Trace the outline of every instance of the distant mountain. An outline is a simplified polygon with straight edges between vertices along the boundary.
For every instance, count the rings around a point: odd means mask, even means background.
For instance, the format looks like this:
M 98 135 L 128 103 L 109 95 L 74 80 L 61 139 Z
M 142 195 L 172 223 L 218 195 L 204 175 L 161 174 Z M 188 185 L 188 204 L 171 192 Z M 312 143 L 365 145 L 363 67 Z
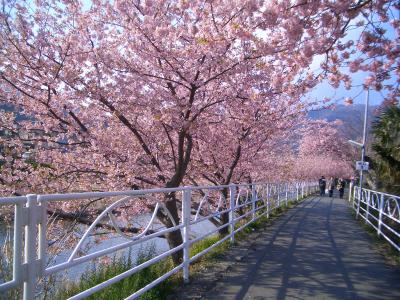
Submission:
M 335 109 L 325 109 L 310 111 L 309 113 L 309 117 L 314 120 L 321 119 L 325 119 L 328 121 L 340 120 L 343 122 L 342 131 L 346 138 L 352 139 L 354 140 L 361 139 L 363 131 L 364 113 L 365 106 L 360 104 L 355 104 L 350 106 L 341 105 L 337 105 Z M 375 111 L 378 106 L 370 106 L 368 112 L 368 132 L 371 127 L 371 123 L 375 118 Z

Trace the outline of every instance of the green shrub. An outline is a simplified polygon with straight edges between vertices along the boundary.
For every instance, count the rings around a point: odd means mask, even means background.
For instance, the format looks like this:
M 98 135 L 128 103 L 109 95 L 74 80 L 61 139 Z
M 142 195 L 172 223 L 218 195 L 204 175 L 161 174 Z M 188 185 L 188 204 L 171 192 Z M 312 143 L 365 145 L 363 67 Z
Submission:
M 83 274 L 78 282 L 64 285 L 56 295 L 52 299 L 65 299 L 77 294 L 109 279 L 147 261 L 155 256 L 155 251 L 154 247 L 140 251 L 135 263 L 132 262 L 130 255 L 118 257 L 114 256 L 109 264 L 99 264 L 94 265 Z M 99 300 L 100 299 L 124 299 L 147 285 L 173 268 L 171 260 L 165 260 L 150 266 L 88 297 L 87 299 Z M 170 293 L 172 286 L 169 280 L 164 281 L 141 296 L 139 299 L 147 300 L 154 299 L 163 299 Z

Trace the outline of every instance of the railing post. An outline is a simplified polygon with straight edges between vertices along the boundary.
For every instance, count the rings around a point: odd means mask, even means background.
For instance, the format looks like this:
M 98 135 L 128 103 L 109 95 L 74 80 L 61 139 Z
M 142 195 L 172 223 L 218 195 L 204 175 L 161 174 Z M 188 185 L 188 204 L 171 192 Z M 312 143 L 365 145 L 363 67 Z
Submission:
M 190 255 L 190 220 L 191 214 L 190 210 L 191 206 L 191 188 L 185 188 L 183 192 L 182 216 L 184 226 L 183 229 L 183 241 L 184 245 L 183 252 L 183 277 L 184 283 L 189 283 L 189 277 Z
M 37 195 L 30 194 L 26 196 L 28 200 L 26 208 L 27 212 L 27 222 L 25 228 L 25 246 L 24 253 L 26 269 L 24 273 L 23 295 L 23 299 L 26 300 L 34 299 L 35 297 L 36 280 L 38 272 L 36 259 L 37 259 L 37 225 L 40 215 L 39 216 L 40 211 L 38 210 Z
M 280 199 L 281 188 L 280 187 L 280 183 L 278 183 L 277 186 L 277 195 L 278 193 L 277 197 L 278 207 L 279 207 L 281 206 Z
M 254 184 L 252 184 L 252 220 L 254 220 L 256 216 L 256 208 L 257 196 L 256 185 Z
M 362 195 L 362 188 L 358 188 L 358 201 L 357 206 L 356 217 L 358 220 L 359 214 L 361 201 Z
M 304 198 L 304 183 L 302 183 L 301 186 L 301 197 Z
M 229 221 L 230 235 L 230 242 L 233 243 L 234 243 L 235 222 L 235 203 L 236 191 L 236 187 L 235 185 L 231 185 L 229 186 L 230 202 Z
M 366 206 L 367 204 L 366 213 L 365 223 L 368 223 L 369 218 L 369 214 L 370 200 L 370 192 L 368 189 L 367 193 Z
M 39 266 L 39 276 L 43 276 L 44 275 L 44 271 L 46 267 L 47 257 L 47 251 L 48 243 L 46 235 L 47 229 L 47 202 L 45 202 L 41 201 L 41 196 L 39 195 L 37 199 L 40 209 L 40 217 L 38 221 L 39 227 L 38 238 L 38 242 L 39 250 L 38 252 L 40 265 Z
M 379 237 L 381 234 L 382 217 L 383 213 L 384 205 L 384 196 L 382 193 L 380 198 L 379 205 L 379 215 L 378 228 L 377 233 Z
M 359 194 L 359 187 L 355 185 L 354 187 L 353 196 L 353 207 L 355 211 L 356 213 L 357 211 L 358 200 Z
M 285 186 L 285 205 L 287 208 L 288 204 L 288 183 L 286 183 Z
M 299 184 L 297 181 L 296 186 L 296 200 L 299 201 Z
M 267 218 L 269 218 L 270 206 L 270 192 L 269 185 L 268 183 L 266 187 L 267 191 L 267 200 L 266 198 L 267 202 Z
M 13 278 L 16 282 L 20 284 L 23 280 L 22 259 L 23 237 L 23 231 L 24 227 L 23 224 L 25 220 L 23 216 L 24 205 L 23 203 L 19 203 L 15 205 L 14 231 L 13 250 Z
M 351 195 L 353 187 L 353 182 L 350 182 L 349 189 L 349 195 L 348 200 L 350 204 L 351 201 Z

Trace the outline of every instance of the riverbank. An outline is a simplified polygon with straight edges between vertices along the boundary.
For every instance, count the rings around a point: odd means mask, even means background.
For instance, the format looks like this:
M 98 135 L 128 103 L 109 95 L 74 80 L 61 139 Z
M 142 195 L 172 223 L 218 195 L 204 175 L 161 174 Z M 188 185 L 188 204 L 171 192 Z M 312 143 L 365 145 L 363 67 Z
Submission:
M 205 277 L 204 272 L 216 266 L 226 254 L 229 249 L 229 254 L 233 248 L 238 253 L 234 259 L 238 260 L 242 259 L 239 253 L 246 253 L 251 242 L 255 240 L 261 229 L 270 226 L 276 218 L 283 214 L 284 212 L 301 202 L 299 201 L 288 202 L 288 207 L 281 207 L 274 210 L 269 217 L 265 216 L 250 224 L 235 236 L 235 243 L 233 246 L 228 240 L 222 243 L 203 256 L 195 263 L 190 265 L 190 276 L 191 280 L 195 281 L 200 277 Z M 76 294 L 115 276 L 129 269 L 133 266 L 148 260 L 152 258 L 155 254 L 154 249 L 149 249 L 139 255 L 140 259 L 135 262 L 129 261 L 123 258 L 118 260 L 111 261 L 109 265 L 104 265 L 96 269 L 89 270 L 81 276 L 81 280 L 77 283 L 64 285 L 54 297 L 49 297 L 49 299 L 64 299 Z M 88 299 L 109 299 L 111 294 L 113 299 L 123 299 L 142 288 L 151 282 L 172 269 L 173 265 L 170 259 L 166 260 L 151 266 L 89 297 Z M 181 288 L 183 284 L 181 272 L 178 272 L 143 295 L 138 299 L 175 299 L 174 296 Z M 218 235 L 213 235 L 192 245 L 190 253 L 190 257 L 192 257 L 219 241 L 221 237 Z

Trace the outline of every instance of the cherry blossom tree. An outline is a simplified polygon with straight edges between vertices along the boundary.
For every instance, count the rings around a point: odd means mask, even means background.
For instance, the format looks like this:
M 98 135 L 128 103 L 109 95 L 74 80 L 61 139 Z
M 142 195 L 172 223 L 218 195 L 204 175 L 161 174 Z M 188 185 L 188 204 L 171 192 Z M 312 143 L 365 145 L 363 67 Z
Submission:
M 345 35 L 352 21 L 360 14 L 376 14 L 389 16 L 383 9 L 393 6 L 391 1 L 342 1 L 338 2 L 300 1 L 133 1 L 118 0 L 112 1 L 65 1 L 3 2 L 1 15 L 0 92 L 1 102 L 13 105 L 14 113 L 2 113 L 0 127 L 11 134 L 1 137 L 5 149 L 0 182 L 4 195 L 14 193 L 138 188 L 159 186 L 176 187 L 182 184 L 188 171 L 195 169 L 191 165 L 196 138 L 207 135 L 207 130 L 223 132 L 227 125 L 210 127 L 210 116 L 239 108 L 243 97 L 251 99 L 254 92 L 262 91 L 263 98 L 253 102 L 255 112 L 259 104 L 263 112 L 279 117 L 279 111 L 272 106 L 265 108 L 265 102 L 274 101 L 290 107 L 308 105 L 299 103 L 299 97 L 315 86 L 322 78 L 308 69 L 316 55 L 326 54 L 325 71 L 333 75 L 332 83 L 346 78 L 333 68 L 339 54 L 347 49 L 340 41 Z M 177 196 L 172 192 L 162 199 L 175 221 L 179 221 Z M 386 63 L 388 73 L 397 62 L 392 49 L 385 44 L 383 56 L 390 58 Z M 168 243 L 174 247 L 183 241 L 178 230 L 167 235 Z M 173 224 L 165 211 L 160 210 L 158 217 L 167 227 Z M 34 145 L 32 160 L 26 159 L 26 145 Z M 363 39 L 363 46 L 379 43 L 374 39 Z M 179 252 L 174 258 L 176 264 L 179 260 Z M 380 72 L 379 68 L 368 71 Z M 18 114 L 26 117 L 16 119 Z M 383 36 L 378 42 L 384 43 Z M 285 97 L 274 98 L 277 94 Z
M 349 144 L 339 129 L 340 122 L 328 122 L 324 120 L 319 120 L 315 121 L 310 121 L 305 129 L 300 143 L 295 165 L 295 176 L 299 178 L 310 179 L 314 179 L 322 176 L 331 177 L 329 176 L 349 178 L 354 174 L 353 163 L 355 155 L 354 150 Z
M 295 101 L 285 101 L 285 95 L 278 94 L 268 99 L 259 89 L 248 97 L 243 93 L 237 100 L 238 105 L 233 105 L 206 117 L 209 121 L 204 125 L 206 130 L 198 132 L 195 137 L 193 161 L 187 182 L 197 185 L 209 184 L 220 185 L 228 185 L 233 182 L 253 182 L 253 176 L 260 165 L 264 174 L 272 169 L 265 169 L 264 161 L 270 156 L 274 149 L 279 149 L 281 155 L 288 133 L 294 131 L 305 114 L 305 112 L 298 96 Z M 223 188 L 222 193 L 224 200 L 224 204 L 220 209 L 228 209 L 228 188 Z M 228 213 L 223 213 L 220 218 L 223 225 L 228 221 Z M 216 196 L 214 205 L 219 205 L 220 200 Z M 280 158 L 275 157 L 279 162 Z
M 398 1 L 378 0 L 380 1 L 358 1 L 357 6 L 362 6 L 364 9 L 350 9 L 346 12 L 352 15 L 352 19 L 343 30 L 344 39 L 338 42 L 337 45 L 325 54 L 325 59 L 321 65 L 330 83 L 335 87 L 339 87 L 342 82 L 348 90 L 353 86 L 352 73 L 363 72 L 365 79 L 362 85 L 364 89 L 368 88 L 380 92 L 385 103 L 391 105 L 399 103 L 399 74 L 398 67 L 400 62 L 399 58 L 400 48 L 399 44 L 400 24 L 398 16 L 398 12 L 400 8 Z M 325 25 L 336 22 L 335 19 L 324 18 Z M 345 104 L 351 104 L 353 99 L 345 98 Z
M 294 98 L 285 99 L 285 95 L 279 94 L 269 98 L 259 91 L 249 97 L 240 97 L 238 106 L 226 108 L 223 114 L 217 114 L 214 118 L 210 117 L 205 131 L 199 132 L 195 139 L 194 167 L 191 176 L 204 179 L 215 185 L 225 185 L 250 178 L 253 169 L 258 165 L 264 166 L 264 163 L 259 164 L 259 159 L 266 156 L 276 148 L 281 150 L 286 142 L 290 141 L 290 134 L 298 129 L 306 114 L 300 99 L 300 95 Z

